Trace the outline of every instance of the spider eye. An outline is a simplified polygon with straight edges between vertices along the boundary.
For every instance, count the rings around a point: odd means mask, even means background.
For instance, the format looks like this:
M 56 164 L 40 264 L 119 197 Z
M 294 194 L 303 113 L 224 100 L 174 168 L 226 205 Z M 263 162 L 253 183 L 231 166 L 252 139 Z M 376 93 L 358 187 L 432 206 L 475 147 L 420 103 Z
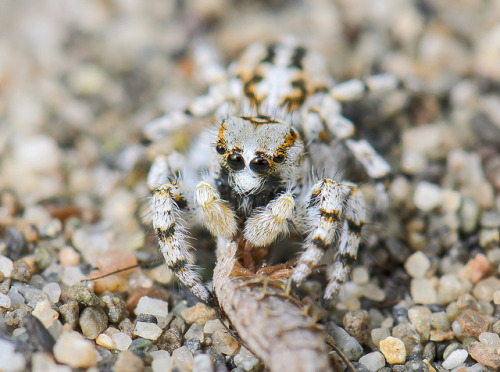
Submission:
M 234 154 L 229 155 L 227 159 L 228 164 L 231 169 L 237 171 L 242 170 L 245 166 L 244 160 L 242 156 L 241 155 L 237 153 L 232 153 Z
M 221 155 L 225 153 L 226 151 L 225 147 L 220 143 L 216 145 L 216 149 L 217 153 L 221 154 Z
M 252 159 L 250 163 L 250 167 L 254 172 L 259 173 L 264 173 L 268 171 L 270 167 L 270 166 L 269 162 L 265 159 L 261 157 L 255 157 L 257 158 Z
M 273 161 L 276 163 L 283 163 L 285 159 L 285 156 L 283 154 L 279 154 L 275 156 L 274 155 Z

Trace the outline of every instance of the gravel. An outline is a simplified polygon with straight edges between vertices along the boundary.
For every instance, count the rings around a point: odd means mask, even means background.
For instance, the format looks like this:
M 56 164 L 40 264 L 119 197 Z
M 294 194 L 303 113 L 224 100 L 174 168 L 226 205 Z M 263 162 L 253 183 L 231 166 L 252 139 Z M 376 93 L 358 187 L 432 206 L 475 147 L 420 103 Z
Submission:
M 146 172 L 155 154 L 185 150 L 191 138 L 207 121 L 147 145 L 142 132 L 144 124 L 170 110 L 181 107 L 205 90 L 202 73 L 198 71 L 194 45 L 207 40 L 216 46 L 225 65 L 253 41 L 273 42 L 283 34 L 301 35 L 306 44 L 324 54 L 329 67 L 339 81 L 367 75 L 373 71 L 389 71 L 402 78 L 405 89 L 385 97 L 347 104 L 344 114 L 356 124 L 357 138 L 367 138 L 392 166 L 387 211 L 373 216 L 363 232 L 363 245 L 349 281 L 337 299 L 320 312 L 319 320 L 346 356 L 362 370 L 387 372 L 420 369 L 481 371 L 500 369 L 500 173 L 499 134 L 500 32 L 498 3 L 475 0 L 456 3 L 394 0 L 349 2 L 320 0 L 305 7 L 299 2 L 231 2 L 227 0 L 151 3 L 132 1 L 74 1 L 64 7 L 29 2 L 5 4 L 0 12 L 0 31 L 7 36 L 0 41 L 0 89 L 2 93 L 0 135 L 0 370 L 68 371 L 72 368 L 135 370 L 261 371 L 262 363 L 225 329 L 212 308 L 197 302 L 186 290 L 179 288 L 169 269 L 147 265 L 92 281 L 81 282 L 150 259 L 157 251 L 150 233 Z M 196 231 L 197 264 L 208 282 L 213 265 L 211 241 Z M 351 161 L 346 168 L 346 177 L 360 184 L 372 214 L 377 213 L 374 186 Z M 299 288 L 315 301 L 324 284 L 317 275 Z

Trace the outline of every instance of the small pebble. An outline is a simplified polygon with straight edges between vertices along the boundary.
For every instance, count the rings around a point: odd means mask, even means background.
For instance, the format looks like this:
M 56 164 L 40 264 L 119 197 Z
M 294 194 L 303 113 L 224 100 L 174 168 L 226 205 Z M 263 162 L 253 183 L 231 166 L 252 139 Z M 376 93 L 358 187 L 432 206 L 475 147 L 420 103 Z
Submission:
M 181 369 L 187 370 L 191 370 L 193 365 L 193 356 L 187 347 L 183 346 L 174 350 L 172 354 L 173 364 L 174 367 L 177 367 Z
M 45 328 L 49 328 L 53 323 L 59 317 L 59 313 L 51 308 L 50 302 L 47 299 L 42 301 L 38 302 L 34 310 L 33 309 L 32 315 L 36 317 L 41 321 Z
M 345 330 L 360 343 L 363 344 L 367 341 L 370 335 L 371 324 L 371 320 L 369 316 L 367 311 L 363 310 L 358 310 L 346 313 L 343 319 L 343 325 Z
M 80 261 L 80 256 L 72 247 L 68 246 L 62 248 L 59 253 L 59 259 L 60 263 L 64 266 L 69 267 L 77 265 Z
M 88 306 L 95 306 L 99 305 L 99 299 L 92 289 L 84 285 L 80 284 L 74 284 L 69 288 L 67 293 L 68 297 L 74 300 L 83 305 Z
M 196 323 L 202 326 L 209 320 L 216 318 L 215 310 L 200 302 L 198 302 L 195 306 L 188 308 L 184 309 L 180 314 L 187 324 Z
M 437 293 L 435 288 L 436 284 L 435 279 L 431 278 L 415 278 L 411 280 L 410 292 L 414 302 L 420 304 L 429 305 L 437 303 Z
M 385 366 L 385 360 L 384 355 L 380 352 L 377 351 L 366 354 L 359 359 L 359 363 L 360 363 L 366 367 L 369 371 L 374 372 L 378 371 L 381 368 Z
M 422 352 L 421 338 L 419 334 L 411 323 L 407 321 L 403 321 L 392 329 L 392 336 L 396 338 L 401 339 L 404 343 L 407 355 L 418 354 Z
M 137 322 L 135 326 L 134 335 L 147 339 L 155 341 L 161 334 L 162 333 L 162 329 L 156 324 L 152 323 L 140 322 L 141 321 Z
M 11 299 L 8 295 L 0 293 L 0 307 L 8 309 L 11 307 Z
M 441 310 L 441 312 L 432 313 L 430 317 L 431 325 L 434 329 L 439 330 L 448 330 L 451 326 L 448 318 L 445 312 Z
M 11 372 L 19 372 L 24 370 L 26 364 L 26 360 L 24 355 L 20 352 L 16 352 L 16 345 L 4 339 L 0 339 L 0 353 L 1 357 L 0 364 L 0 368 L 6 371 Z
M 388 328 L 374 328 L 373 330 L 372 328 L 371 334 L 372 342 L 377 346 L 379 346 L 380 341 L 390 336 L 390 332 Z
M 200 340 L 200 342 L 204 340 L 204 334 L 203 327 L 196 323 L 193 323 L 186 333 L 185 332 L 184 338 L 185 340 L 196 339 Z
M 101 297 L 101 304 L 107 315 L 110 323 L 118 324 L 119 323 L 128 316 L 128 312 L 126 308 L 126 303 L 120 298 L 116 296 L 110 295 L 105 295 Z
M 187 340 L 184 342 L 184 346 L 186 346 L 190 351 L 193 355 L 195 355 L 197 351 L 201 349 L 201 341 L 198 339 L 193 339 L 195 338 Z
M 138 303 L 134 311 L 135 315 L 144 314 L 149 314 L 154 315 L 158 317 L 167 317 L 168 313 L 168 302 L 159 299 L 153 298 L 146 296 L 140 298 Z
M 385 293 L 380 287 L 375 284 L 371 282 L 368 283 L 362 286 L 362 296 L 370 300 L 378 302 L 381 302 L 385 300 Z
M 338 348 L 342 351 L 346 358 L 352 361 L 357 360 L 361 357 L 363 351 L 362 347 L 356 339 L 348 334 L 344 329 L 338 326 L 334 322 L 330 322 L 326 324 L 325 330 L 336 342 Z
M 420 335 L 423 342 L 429 340 L 430 335 L 431 323 L 430 318 L 431 312 L 427 307 L 418 306 L 413 308 L 409 309 L 408 314 L 409 319 Z
M 73 368 L 89 368 L 95 366 L 98 360 L 98 354 L 92 342 L 86 339 L 80 334 L 76 332 L 69 332 L 61 334 L 54 347 L 54 355 L 57 361 L 63 364 L 66 364 Z
M 212 342 L 213 346 L 217 348 L 222 354 L 229 355 L 235 355 L 239 347 L 239 343 L 226 331 L 218 330 L 212 334 Z
M 416 187 L 415 192 L 413 198 L 414 203 L 417 208 L 424 212 L 430 212 L 431 210 L 440 206 L 443 200 L 443 196 L 441 188 L 438 185 L 423 181 L 419 183 Z
M 128 350 L 126 350 L 119 353 L 115 363 L 114 362 L 113 370 L 116 372 L 141 372 L 144 368 L 144 364 L 142 360 L 132 352 Z
M 214 369 L 213 364 L 214 364 L 211 357 L 207 354 L 198 354 L 194 356 L 193 365 L 193 371 L 202 372 L 213 372 Z
M 210 335 L 214 332 L 218 330 L 225 331 L 226 329 L 219 319 L 211 319 L 206 322 L 203 327 L 203 333 L 206 335 Z
M 464 333 L 468 334 L 472 336 L 477 337 L 483 332 L 488 331 L 490 323 L 487 318 L 476 311 L 468 309 L 464 312 L 458 316 L 456 320 L 460 326 Z
M 106 314 L 102 308 L 98 306 L 92 307 L 86 307 L 81 313 L 79 320 L 79 324 L 83 333 L 86 337 L 90 339 L 94 339 L 106 329 L 108 322 Z
M 29 282 L 30 279 L 34 272 L 33 267 L 25 260 L 27 259 L 22 259 L 15 261 L 13 264 L 13 270 L 11 274 L 12 279 L 17 280 L 23 282 Z
M 404 266 L 409 275 L 414 278 L 424 278 L 431 266 L 430 261 L 425 255 L 422 251 L 417 251 L 410 256 L 405 263 Z
M 254 372 L 261 370 L 261 364 L 258 358 L 253 355 L 250 351 L 243 346 L 241 346 L 240 351 L 234 356 L 233 360 L 237 367 L 242 369 L 243 371 Z
M 154 372 L 159 372 L 172 371 L 173 369 L 173 359 L 167 352 L 167 355 L 159 357 L 154 359 L 151 364 L 152 370 Z
M 179 329 L 175 327 L 171 327 L 171 328 L 165 331 L 160 335 L 156 341 L 157 348 L 161 350 L 165 350 L 171 353 L 178 348 L 182 347 L 182 335 Z
M 114 333 L 111 337 L 113 341 L 114 341 L 116 345 L 116 349 L 121 350 L 119 351 L 127 350 L 130 346 L 132 342 L 132 340 L 130 336 L 122 332 L 116 332 L 118 333 Z
M 490 347 L 496 350 L 500 349 L 500 337 L 498 334 L 490 332 L 484 332 L 480 334 L 478 338 L 481 343 Z
M 462 294 L 469 292 L 471 288 L 471 284 L 469 280 L 458 276 L 454 274 L 443 275 L 439 280 L 438 289 L 438 303 L 443 304 L 447 304 L 455 300 Z
M 78 324 L 79 318 L 79 307 L 78 303 L 74 300 L 70 300 L 65 304 L 61 305 L 58 310 L 61 315 L 64 322 L 70 325 L 74 330 Z
M 54 282 L 50 282 L 52 283 L 48 283 L 41 289 L 48 295 L 51 302 L 51 303 L 55 304 L 58 302 L 61 295 L 61 288 L 59 284 Z
M 492 276 L 485 279 L 479 281 L 475 286 L 472 292 L 475 297 L 479 300 L 484 301 L 492 301 L 494 293 L 500 288 L 500 279 L 494 276 Z
M 380 342 L 379 347 L 380 345 L 380 350 L 389 364 L 404 364 L 406 360 L 406 352 L 405 345 L 403 341 L 397 338 L 393 337 L 388 337 Z
M 491 370 L 496 370 L 500 369 L 500 354 L 490 347 L 482 343 L 478 342 L 473 342 L 468 349 L 469 355 L 475 360 L 484 366 L 493 369 Z
M 116 343 L 112 337 L 103 333 L 101 333 L 95 340 L 97 345 L 104 347 L 111 350 L 116 349 L 117 347 Z
M 369 275 L 368 271 L 365 267 L 361 266 L 356 266 L 353 270 L 351 275 L 353 282 L 359 285 L 367 284 L 369 281 Z
M 0 271 L 6 278 L 10 278 L 12 274 L 12 272 L 14 268 L 13 261 L 7 257 L 5 256 L 0 255 Z

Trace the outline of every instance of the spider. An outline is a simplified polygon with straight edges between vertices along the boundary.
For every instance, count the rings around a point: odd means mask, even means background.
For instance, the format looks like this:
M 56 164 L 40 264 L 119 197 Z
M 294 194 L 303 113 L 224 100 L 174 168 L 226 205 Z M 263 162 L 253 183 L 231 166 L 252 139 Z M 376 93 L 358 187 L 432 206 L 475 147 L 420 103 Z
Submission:
M 329 249 L 336 249 L 335 261 L 327 269 L 329 282 L 324 293 L 325 300 L 333 298 L 347 277 L 357 254 L 362 226 L 367 219 L 364 198 L 356 184 L 335 178 L 339 150 L 352 154 L 362 165 L 371 178 L 380 181 L 390 173 L 390 167 L 366 140 L 353 140 L 354 124 L 342 115 L 342 103 L 362 98 L 367 92 L 397 89 L 397 79 L 390 74 L 372 75 L 363 80 L 353 80 L 337 84 L 326 73 L 320 57 L 291 41 L 285 41 L 271 45 L 253 44 L 225 72 L 219 67 L 210 51 L 202 48 L 197 58 L 203 60 L 211 80 L 208 93 L 197 98 L 184 110 L 170 113 L 149 123 L 145 131 L 150 138 L 156 139 L 199 118 L 215 116 L 217 124 L 203 132 L 187 154 L 173 153 L 155 158 L 146 182 L 153 188 L 151 206 L 153 224 L 160 249 L 167 265 L 184 285 L 203 301 L 213 304 L 214 298 L 197 273 L 190 258 L 187 239 L 193 226 L 202 224 L 218 241 L 218 256 L 224 255 L 224 246 L 237 237 L 256 249 L 270 246 L 293 231 L 303 238 L 301 251 L 291 272 L 291 280 L 297 284 L 303 282 Z M 323 172 L 321 177 L 313 176 L 314 170 Z

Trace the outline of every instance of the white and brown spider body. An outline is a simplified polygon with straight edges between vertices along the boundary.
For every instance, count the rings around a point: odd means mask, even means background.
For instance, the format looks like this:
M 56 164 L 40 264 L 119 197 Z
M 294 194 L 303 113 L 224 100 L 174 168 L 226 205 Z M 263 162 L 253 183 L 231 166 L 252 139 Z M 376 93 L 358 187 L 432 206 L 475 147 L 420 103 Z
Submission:
M 329 268 L 329 282 L 324 297 L 328 299 L 333 297 L 347 277 L 351 265 L 356 258 L 361 228 L 366 219 L 363 197 L 355 184 L 327 177 L 339 170 L 334 148 L 340 146 L 351 153 L 365 168 L 369 176 L 377 180 L 386 176 L 390 170 L 388 165 L 365 140 L 357 141 L 350 138 L 354 133 L 354 124 L 342 116 L 342 102 L 361 98 L 368 90 L 383 90 L 395 87 L 396 79 L 389 75 L 380 75 L 335 85 L 325 73 L 319 58 L 293 43 L 281 43 L 265 47 L 259 44 L 250 47 L 239 61 L 229 67 L 227 76 L 212 83 L 206 96 L 199 97 L 185 110 L 171 113 L 150 123 L 145 130 L 153 139 L 190 122 L 193 118 L 214 115 L 219 123 L 216 128 L 201 136 L 202 140 L 185 157 L 176 153 L 156 158 L 148 176 L 148 182 L 154 189 L 151 207 L 156 234 L 168 267 L 201 299 L 208 302 L 212 301 L 212 295 L 202 282 L 189 260 L 187 238 L 191 226 L 201 224 L 224 244 L 236 238 L 252 247 L 267 247 L 293 230 L 303 237 L 302 249 L 291 275 L 293 282 L 300 283 L 306 278 L 328 249 L 336 249 L 335 261 Z M 324 178 L 312 179 L 313 167 L 324 174 Z

